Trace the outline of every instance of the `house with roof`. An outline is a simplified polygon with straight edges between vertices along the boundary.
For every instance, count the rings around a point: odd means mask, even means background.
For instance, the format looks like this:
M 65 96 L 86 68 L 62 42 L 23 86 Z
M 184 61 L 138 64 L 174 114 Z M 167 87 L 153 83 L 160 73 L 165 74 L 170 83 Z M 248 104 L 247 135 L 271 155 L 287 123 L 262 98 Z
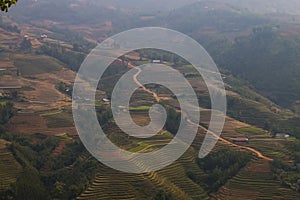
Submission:
M 235 142 L 249 142 L 249 139 L 247 138 L 233 138 L 232 141 Z
M 289 134 L 285 133 L 276 133 L 275 136 L 277 138 L 288 138 L 291 136 Z

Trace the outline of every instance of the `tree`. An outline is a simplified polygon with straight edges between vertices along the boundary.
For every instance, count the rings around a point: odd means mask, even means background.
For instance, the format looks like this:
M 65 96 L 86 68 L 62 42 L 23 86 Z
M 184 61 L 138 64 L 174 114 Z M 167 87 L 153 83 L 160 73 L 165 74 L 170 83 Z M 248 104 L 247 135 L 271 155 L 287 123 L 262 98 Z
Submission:
M 22 50 L 26 50 L 30 51 L 32 47 L 32 44 L 30 40 L 25 38 L 24 38 L 20 45 L 20 46 Z
M 44 199 L 48 199 L 48 194 L 43 186 L 38 173 L 35 169 L 26 168 L 22 174 L 18 177 L 15 188 L 16 195 L 15 199 L 19 200 L 33 200 Z
M 18 0 L 0 0 L 0 5 L 1 11 L 9 12 L 8 11 L 8 10 L 11 6 L 12 5 L 14 4 L 15 6 Z
M 163 190 L 159 190 L 155 197 L 154 196 L 154 200 L 171 200 L 173 199 L 172 194 Z

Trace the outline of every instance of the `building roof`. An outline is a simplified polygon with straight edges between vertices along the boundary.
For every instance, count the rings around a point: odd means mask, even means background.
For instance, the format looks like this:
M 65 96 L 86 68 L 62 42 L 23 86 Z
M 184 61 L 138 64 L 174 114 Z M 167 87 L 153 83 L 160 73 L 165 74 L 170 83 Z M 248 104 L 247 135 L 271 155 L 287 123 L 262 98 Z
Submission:
M 275 136 L 278 137 L 290 137 L 290 135 L 285 133 L 276 133 Z
M 250 140 L 247 138 L 233 138 L 233 141 L 243 142 L 248 141 Z
M 161 63 L 161 60 L 154 60 L 151 62 L 156 63 Z
M 110 102 L 110 100 L 105 98 L 101 99 L 105 102 Z

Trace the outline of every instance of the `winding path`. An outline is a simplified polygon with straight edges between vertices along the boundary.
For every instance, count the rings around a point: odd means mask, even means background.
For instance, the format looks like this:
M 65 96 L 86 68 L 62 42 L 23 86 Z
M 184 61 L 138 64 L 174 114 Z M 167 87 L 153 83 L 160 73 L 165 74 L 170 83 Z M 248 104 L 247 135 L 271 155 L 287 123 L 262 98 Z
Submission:
M 235 147 L 249 151 L 257 155 L 257 157 L 263 159 L 267 161 L 273 161 L 273 159 L 269 157 L 265 156 L 259 151 L 253 148 L 245 146 L 238 145 L 217 135 L 213 132 L 198 124 L 194 123 L 189 119 L 186 121 L 191 124 L 197 126 L 202 130 L 213 135 L 214 137 L 218 139 L 225 144 L 229 145 L 230 146 Z M 161 99 L 160 98 L 156 93 L 148 89 L 138 81 L 137 77 L 142 71 L 141 69 L 133 65 L 132 63 L 128 62 L 128 67 L 131 68 L 137 69 L 138 71 L 133 77 L 134 82 L 138 85 L 146 92 L 153 95 L 157 102 L 160 102 Z

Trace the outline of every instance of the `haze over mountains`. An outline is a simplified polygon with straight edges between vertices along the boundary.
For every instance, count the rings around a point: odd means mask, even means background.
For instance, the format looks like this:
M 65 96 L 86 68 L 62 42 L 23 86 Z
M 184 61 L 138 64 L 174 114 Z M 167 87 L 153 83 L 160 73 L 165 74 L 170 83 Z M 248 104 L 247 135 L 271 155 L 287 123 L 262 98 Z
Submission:
M 290 1 L 282 0 L 175 0 L 177 1 L 171 0 L 124 0 L 94 0 L 94 2 L 98 4 L 109 5 L 117 5 L 120 7 L 125 7 L 140 10 L 140 9 L 145 10 L 171 10 L 189 4 L 197 2 L 209 2 L 224 3 L 235 8 L 259 13 L 274 13 L 276 12 L 281 13 L 296 14 L 300 14 L 300 2 L 297 0 L 288 0 Z M 82 0 L 78 2 L 83 2 Z
M 300 199 L 300 20 L 300 2 L 292 0 L 192 0 L 21 0 L 7 12 L 0 14 L 0 199 L 72 199 L 89 200 L 108 199 L 139 200 L 236 199 L 290 199 Z M 227 119 L 219 142 L 208 157 L 199 160 L 198 153 L 210 122 L 212 112 L 210 96 L 204 80 L 191 64 L 173 53 L 154 49 L 140 49 L 116 59 L 101 78 L 95 94 L 95 109 L 97 118 L 107 137 L 117 146 L 131 154 L 153 152 L 167 145 L 177 145 L 175 138 L 181 120 L 196 125 L 179 112 L 180 108 L 177 97 L 167 88 L 155 83 L 137 89 L 131 98 L 129 109 L 119 106 L 119 112 L 129 111 L 134 122 L 142 127 L 150 124 L 149 111 L 152 105 L 159 103 L 165 106 L 168 115 L 164 128 L 154 137 L 141 139 L 129 136 L 118 127 L 111 111 L 111 95 L 116 83 L 130 70 L 136 71 L 131 80 L 140 86 L 139 75 L 143 77 L 143 68 L 138 66 L 158 60 L 170 66 L 183 75 L 195 91 L 201 111 L 198 133 L 192 145 L 179 160 L 164 169 L 148 174 L 132 174 L 115 171 L 93 158 L 85 148 L 78 136 L 74 122 L 72 98 L 84 104 L 79 106 L 90 110 L 90 105 L 83 102 L 92 100 L 72 94 L 76 74 L 86 57 L 97 44 L 113 35 L 133 28 L 151 26 L 165 27 L 179 31 L 190 36 L 202 45 L 211 56 L 219 68 L 227 90 Z M 145 163 L 130 159 L 139 168 L 148 167 Z M 159 78 L 166 79 L 165 70 L 156 71 Z M 95 126 L 90 122 L 82 123 L 86 129 Z M 161 154 L 157 157 L 162 162 L 169 157 Z M 110 47 L 119 50 L 118 44 L 114 42 Z M 91 137 L 92 141 L 99 141 L 98 137 Z
M 156 11 L 168 11 L 179 8 L 186 5 L 198 2 L 204 2 L 220 4 L 225 4 L 230 7 L 234 8 L 238 10 L 247 11 L 263 14 L 274 13 L 283 13 L 296 15 L 300 15 L 300 1 L 296 0 L 239 0 L 175 0 L 113 0 L 67 0 L 63 1 L 57 0 L 52 0 L 51 3 L 63 4 L 68 3 L 74 6 L 77 4 L 81 6 L 86 5 L 90 6 L 93 5 L 99 5 L 103 7 L 108 7 L 112 9 L 117 9 L 119 8 L 124 9 L 128 9 L 132 11 L 143 12 L 147 11 L 151 12 Z M 24 2 L 50 2 L 45 0 L 24 0 L 18 4 L 22 4 Z

